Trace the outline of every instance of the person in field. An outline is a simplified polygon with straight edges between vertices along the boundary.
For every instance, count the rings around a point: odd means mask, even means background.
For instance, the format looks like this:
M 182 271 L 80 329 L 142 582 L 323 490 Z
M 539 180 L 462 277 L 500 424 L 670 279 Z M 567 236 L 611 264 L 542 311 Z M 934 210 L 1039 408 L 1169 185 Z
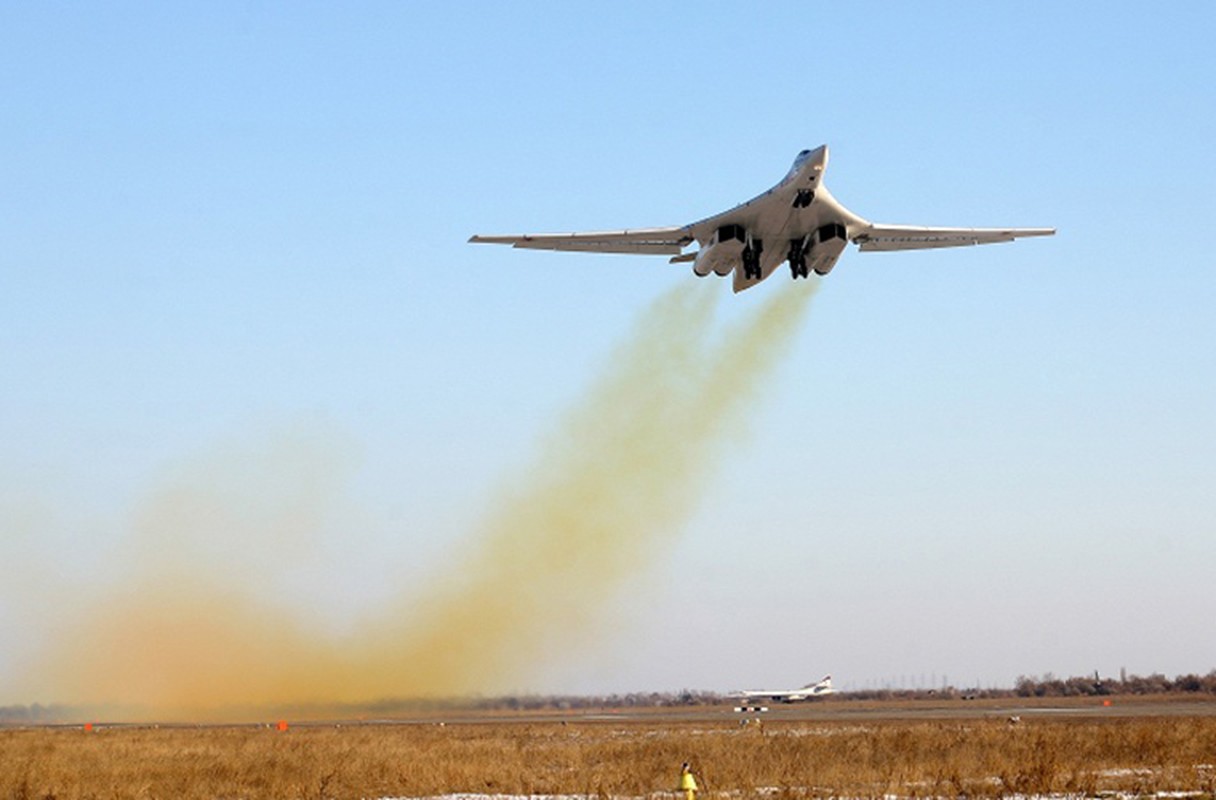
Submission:
M 696 800 L 696 794 L 699 788 L 695 777 L 688 762 L 684 762 L 681 769 L 679 784 L 679 790 L 685 793 L 685 800 Z

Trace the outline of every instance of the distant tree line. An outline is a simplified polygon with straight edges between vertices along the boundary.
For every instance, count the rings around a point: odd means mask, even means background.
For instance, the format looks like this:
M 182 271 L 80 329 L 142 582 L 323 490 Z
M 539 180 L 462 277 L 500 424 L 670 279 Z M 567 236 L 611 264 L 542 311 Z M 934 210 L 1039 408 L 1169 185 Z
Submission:
M 707 706 L 725 702 L 721 694 L 686 689 L 678 692 L 656 692 L 620 694 L 601 696 L 549 695 L 513 695 L 489 697 L 472 696 L 468 697 L 414 699 L 389 699 L 367 703 L 331 705 L 305 705 L 267 709 L 267 718 L 317 719 L 338 718 L 362 719 L 389 718 L 401 715 L 459 710 L 492 711 L 546 711 L 656 707 Z M 92 720 L 118 718 L 147 718 L 152 715 L 146 710 L 132 708 L 116 711 L 102 707 L 31 704 L 0 706 L 0 724 L 68 724 Z
M 43 724 L 54 723 L 74 718 L 74 709 L 68 706 L 56 705 L 44 705 L 36 703 L 29 705 L 20 705 L 0 706 L 0 723 L 13 724 Z
M 602 708 L 683 707 L 714 705 L 724 702 L 724 696 L 719 693 L 684 689 L 678 692 L 645 692 L 596 696 L 550 696 L 532 695 L 521 697 L 488 698 L 469 701 L 472 708 L 485 710 L 503 709 L 512 710 L 526 710 Z
M 1056 678 L 1049 673 L 1039 678 L 1020 676 L 1015 684 L 1014 695 L 1021 697 L 1050 697 L 1073 696 L 1170 694 L 1194 693 L 1216 694 L 1216 669 L 1203 676 L 1193 674 L 1181 675 L 1171 679 L 1157 673 L 1146 676 L 1126 676 L 1119 679 L 1099 677 L 1096 673 L 1093 677 Z

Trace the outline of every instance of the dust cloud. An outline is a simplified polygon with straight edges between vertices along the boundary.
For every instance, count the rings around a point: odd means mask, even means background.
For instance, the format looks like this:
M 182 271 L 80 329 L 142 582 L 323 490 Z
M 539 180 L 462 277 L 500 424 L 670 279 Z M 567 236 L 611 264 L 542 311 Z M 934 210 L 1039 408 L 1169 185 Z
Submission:
M 707 487 L 731 437 L 741 431 L 750 405 L 792 342 L 818 282 L 786 287 L 730 325 L 715 321 L 719 285 L 676 286 L 643 312 L 598 379 L 538 447 L 537 456 L 494 499 L 459 556 L 426 585 L 412 587 L 343 636 L 320 633 L 302 613 L 253 590 L 262 571 L 323 536 L 348 466 L 342 448 L 309 445 L 307 437 L 287 438 L 254 461 L 232 453 L 177 475 L 146 503 L 134 526 L 127 578 L 50 636 L 51 646 L 22 690 L 53 701 L 108 705 L 162 718 L 239 717 L 238 709 L 364 703 L 380 699 L 437 696 L 492 691 L 523 675 L 540 654 L 596 626 L 625 577 L 647 569 L 678 534 Z

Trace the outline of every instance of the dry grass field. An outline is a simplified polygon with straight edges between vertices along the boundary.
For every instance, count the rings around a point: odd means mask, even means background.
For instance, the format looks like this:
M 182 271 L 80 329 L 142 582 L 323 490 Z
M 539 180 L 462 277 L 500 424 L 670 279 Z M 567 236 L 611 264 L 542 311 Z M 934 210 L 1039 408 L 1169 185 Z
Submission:
M 0 729 L 0 798 L 340 798 L 417 797 L 462 792 L 489 794 L 577 794 L 600 798 L 666 794 L 672 798 L 680 762 L 690 760 L 703 783 L 703 798 L 885 797 L 993 797 L 1017 795 L 1185 792 L 1216 797 L 1216 717 L 1032 719 L 1014 723 L 999 719 L 770 722 L 761 727 L 725 722 L 602 721 L 292 726 L 286 732 L 264 727 L 129 727 Z

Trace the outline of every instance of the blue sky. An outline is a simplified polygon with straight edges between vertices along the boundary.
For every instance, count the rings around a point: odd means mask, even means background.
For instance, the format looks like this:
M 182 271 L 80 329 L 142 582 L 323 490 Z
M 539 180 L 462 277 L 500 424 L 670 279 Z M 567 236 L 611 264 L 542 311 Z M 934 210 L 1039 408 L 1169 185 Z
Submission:
M 520 471 L 656 296 L 696 278 L 662 259 L 520 252 L 465 244 L 471 233 L 620 228 L 688 223 L 748 198 L 779 180 L 800 148 L 831 145 L 827 183 L 841 203 L 871 220 L 920 224 L 1057 226 L 1057 237 L 991 247 L 899 254 L 846 254 L 816 296 L 804 326 L 677 537 L 656 551 L 603 610 L 595 630 L 508 687 L 587 692 L 800 683 L 831 671 L 845 687 L 935 680 L 1005 685 L 1022 673 L 1206 672 L 1216 667 L 1216 644 L 1203 622 L 1216 617 L 1216 501 L 1211 491 L 1216 440 L 1216 272 L 1207 235 L 1216 216 L 1215 8 L 1196 1 L 1147 10 L 1140 4 L 849 4 L 690 5 L 448 4 L 0 4 L 0 580 L 0 671 L 18 669 L 87 598 L 121 581 L 133 558 L 132 519 L 169 478 L 208 460 L 252 461 L 268 442 L 299 438 L 336 458 L 343 512 L 312 544 L 316 556 L 270 578 L 272 593 L 336 630 L 453 558 L 504 481 Z M 791 286 L 781 274 L 752 293 L 722 300 L 727 322 Z

